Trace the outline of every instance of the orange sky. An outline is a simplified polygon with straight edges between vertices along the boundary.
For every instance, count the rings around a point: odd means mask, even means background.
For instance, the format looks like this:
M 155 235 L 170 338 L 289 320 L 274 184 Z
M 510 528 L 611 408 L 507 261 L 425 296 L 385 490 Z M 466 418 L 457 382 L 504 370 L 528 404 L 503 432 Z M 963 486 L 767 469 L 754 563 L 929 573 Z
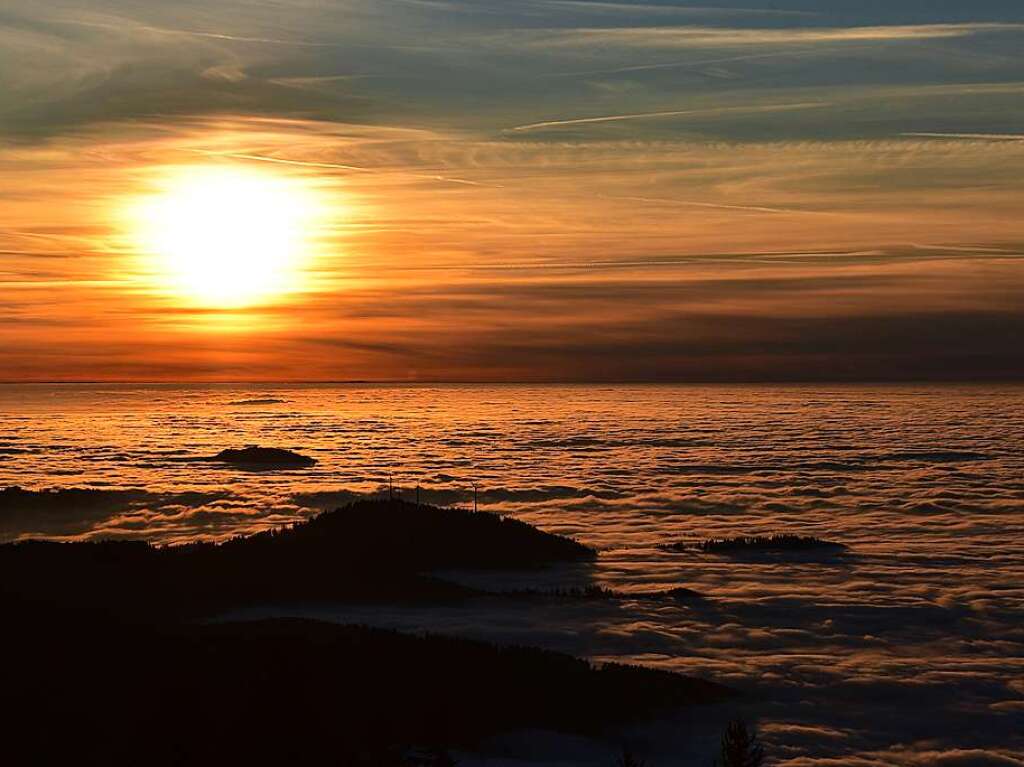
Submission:
M 1024 367 L 1017 340 L 1024 325 L 1020 222 L 1024 211 L 1024 138 L 1013 133 L 1024 77 L 1011 54 L 1021 34 L 995 3 L 988 18 L 789 18 L 769 12 L 694 22 L 683 2 L 653 19 L 624 7 L 584 3 L 571 15 L 552 2 L 540 27 L 511 11 L 485 17 L 478 2 L 459 15 L 419 7 L 407 14 L 368 4 L 346 3 L 318 18 L 242 14 L 228 1 L 169 9 L 149 2 L 59 3 L 46 9 L 18 0 L 0 23 L 0 82 L 11 96 L 0 109 L 0 376 L 5 380 L 695 380 L 1020 377 Z M 198 299 L 175 284 L 125 212 L 171 174 L 200 177 L 213 168 L 291 183 L 315 200 L 316 214 L 303 222 L 304 256 L 277 288 L 242 305 Z M 224 198 L 218 220 L 235 220 L 239 241 L 258 251 L 267 212 L 246 226 Z M 243 281 L 253 266 L 221 268 Z M 424 28 L 434 30 L 430 45 L 415 43 Z

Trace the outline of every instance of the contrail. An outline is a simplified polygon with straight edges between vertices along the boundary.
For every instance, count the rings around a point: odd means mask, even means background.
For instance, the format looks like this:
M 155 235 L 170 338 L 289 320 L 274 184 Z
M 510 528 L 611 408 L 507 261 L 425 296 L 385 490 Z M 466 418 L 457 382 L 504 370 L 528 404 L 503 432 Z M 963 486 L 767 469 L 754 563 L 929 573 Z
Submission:
M 597 75 L 626 73 L 701 66 L 724 63 L 729 63 L 752 60 L 820 55 L 821 51 L 793 51 L 755 54 L 708 59 L 667 62 L 602 69 L 545 74 L 544 77 L 579 77 Z M 861 49 L 865 46 L 857 46 Z
M 951 133 L 929 132 L 907 132 L 900 135 L 907 137 L 960 139 L 969 140 L 1000 141 L 1024 141 L 1024 134 L 995 134 L 973 133 Z
M 672 204 L 717 209 L 734 210 L 776 214 L 791 214 L 829 216 L 844 215 L 836 212 L 798 209 L 779 208 L 764 206 L 726 204 L 687 200 L 672 198 L 664 198 L 633 196 L 601 196 L 607 199 L 611 199 L 640 202 L 646 202 L 664 204 Z
M 41 251 L 6 249 L 0 249 L 0 256 L 14 256 L 44 259 L 56 259 L 73 258 L 81 254 L 73 252 Z
M 820 15 L 814 12 L 791 10 L 751 8 L 682 7 L 667 5 L 658 5 L 648 4 L 636 5 L 606 0 L 547 0 L 546 4 L 552 6 L 587 7 L 600 10 L 629 12 L 634 14 L 637 10 L 652 11 L 674 15 L 692 16 L 697 15 L 759 16 L 764 17 L 812 17 Z
M 336 169 L 367 173 L 374 172 L 369 168 L 345 164 L 296 160 L 255 154 L 238 153 L 196 149 L 188 149 L 187 151 L 208 156 L 282 164 L 291 166 L 310 167 L 329 169 Z
M 210 156 L 303 167 L 344 170 L 353 172 L 369 174 L 387 172 L 383 170 L 346 164 L 288 159 L 256 154 L 225 152 L 220 152 L 209 150 L 189 149 L 184 151 Z M 492 188 L 502 188 L 501 185 L 484 183 L 461 178 L 438 175 L 415 173 L 406 173 L 409 177 L 442 182 Z
M 1017 250 L 988 246 L 960 245 L 951 245 L 920 243 L 909 243 L 914 249 L 959 252 L 988 254 L 989 253 L 1000 254 L 1016 254 Z
M 801 103 L 756 106 L 722 107 L 716 108 L 677 110 L 600 116 L 595 117 L 551 120 L 517 126 L 505 129 L 509 132 L 522 132 L 540 129 L 609 122 L 683 116 L 709 115 L 733 113 L 753 113 L 820 108 L 831 106 L 831 102 L 801 102 Z
M 843 215 L 838 213 L 797 209 L 777 208 L 765 206 L 739 205 L 654 197 L 598 195 L 604 199 L 609 199 L 666 204 L 675 204 L 688 206 L 778 214 L 819 215 L 827 216 Z M 365 173 L 374 173 L 383 172 L 370 168 L 343 164 L 313 161 L 294 160 L 255 154 L 218 152 L 207 150 L 191 149 L 186 151 L 212 156 L 305 167 L 336 169 Z M 465 179 L 437 175 L 417 174 L 407 174 L 412 177 L 438 181 L 494 188 L 506 188 L 502 185 L 477 182 Z
M 186 30 L 145 25 L 129 21 L 120 25 L 116 24 L 72 19 L 59 19 L 55 22 L 62 24 L 100 29 L 118 30 L 127 28 L 138 31 L 169 35 L 176 35 L 227 41 L 305 47 L 338 47 L 339 43 L 242 36 L 198 30 Z
M 391 50 L 465 52 L 465 48 L 421 45 L 385 45 L 377 46 L 367 43 L 348 41 L 316 41 L 267 37 L 253 37 L 198 30 L 180 29 L 147 25 L 127 20 L 122 24 L 117 24 L 71 19 L 55 19 L 53 23 L 82 27 L 117 31 L 128 30 L 165 35 L 217 40 L 221 41 L 314 48 L 339 48 L 344 47 L 375 48 L 379 47 Z
M 757 263 L 791 263 L 785 259 L 797 259 L 820 258 L 855 257 L 874 254 L 870 252 L 856 251 L 766 252 L 762 253 L 698 253 L 690 255 L 678 254 L 662 257 L 637 257 L 614 261 L 606 260 L 592 260 L 481 262 L 440 265 L 436 264 L 390 265 L 381 268 L 391 271 L 459 271 L 467 269 L 494 271 L 531 271 L 576 269 L 608 269 L 685 266 L 730 263 L 740 260 Z
M 105 287 L 132 284 L 131 280 L 119 280 L 115 279 L 99 280 L 77 279 L 43 279 L 39 280 L 0 280 L 0 288 L 9 289 L 30 289 L 42 287 L 63 286 L 94 287 Z

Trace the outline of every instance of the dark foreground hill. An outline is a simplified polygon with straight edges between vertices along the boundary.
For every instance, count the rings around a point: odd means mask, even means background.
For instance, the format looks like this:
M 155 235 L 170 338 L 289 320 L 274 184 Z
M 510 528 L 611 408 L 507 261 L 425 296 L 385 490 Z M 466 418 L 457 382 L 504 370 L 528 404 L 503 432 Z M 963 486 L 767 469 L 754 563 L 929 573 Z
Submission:
M 30 541 L 0 546 L 0 592 L 9 598 L 136 613 L 201 612 L 254 603 L 333 600 L 386 600 L 419 601 L 457 598 L 471 592 L 424 573 L 442 568 L 523 568 L 558 562 L 592 560 L 594 551 L 572 540 L 546 533 L 519 521 L 488 514 L 387 500 L 364 500 L 292 526 L 217 543 L 199 543 L 167 547 L 124 541 L 63 543 Z
M 218 611 L 243 604 L 331 599 L 427 601 L 463 597 L 468 591 L 423 573 L 441 567 L 529 567 L 549 562 L 590 560 L 595 554 L 583 545 L 501 517 L 390 501 L 363 501 L 292 527 L 223 542 L 159 548 L 138 542 L 75 543 L 29 542 L 0 546 L 0 606 L 5 620 L 0 642 L 5 671 L 5 755 L 12 764 L 137 765 L 398 765 L 411 748 L 470 746 L 489 735 L 530 727 L 593 734 L 676 707 L 724 700 L 731 691 L 716 684 L 659 671 L 615 665 L 599 667 L 563 654 L 440 637 L 417 637 L 381 630 L 298 620 L 223 622 L 208 619 Z
M 296 620 L 154 626 L 119 626 L 82 620 L 71 625 L 25 616 L 5 638 L 7 658 L 16 657 L 5 676 L 5 698 L 18 704 L 4 718 L 29 760 L 11 763 L 193 765 L 262 764 L 394 765 L 409 747 L 466 747 L 493 733 L 533 727 L 592 734 L 675 707 L 723 700 L 731 695 L 725 687 L 660 671 L 616 665 L 599 667 L 558 653 L 439 637 L 417 637 L 381 630 Z M 35 627 L 25 634 L 25 620 Z

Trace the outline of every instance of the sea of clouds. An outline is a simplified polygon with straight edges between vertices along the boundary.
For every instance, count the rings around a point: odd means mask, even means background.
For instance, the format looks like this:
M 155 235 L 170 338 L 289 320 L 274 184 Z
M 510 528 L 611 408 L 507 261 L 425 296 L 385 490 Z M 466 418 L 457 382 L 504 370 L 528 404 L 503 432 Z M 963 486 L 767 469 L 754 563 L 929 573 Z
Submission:
M 748 693 L 738 705 L 609 735 L 608 744 L 538 738 L 496 743 L 489 763 L 593 763 L 593 755 L 627 739 L 656 764 L 704 764 L 722 721 L 737 711 L 757 721 L 771 753 L 785 765 L 1021 765 L 1024 734 L 1024 391 L 1018 387 L 368 387 L 62 387 L 6 390 L 0 403 L 0 537 L 134 538 L 165 542 L 224 537 L 300 519 L 394 484 L 397 492 L 429 503 L 470 505 L 519 517 L 547 530 L 576 537 L 601 550 L 597 564 L 526 573 L 448 575 L 494 589 L 540 589 L 599 584 L 625 593 L 621 600 L 487 599 L 452 608 L 269 607 L 265 610 L 535 644 L 603 660 L 638 662 L 724 681 Z M 818 557 L 738 557 L 662 550 L 665 542 L 781 530 L 816 535 L 847 544 L 848 552 Z M 297 450 L 318 460 L 312 469 L 255 472 L 192 460 L 253 443 Z M 699 593 L 693 600 L 650 598 L 652 592 L 682 586 Z

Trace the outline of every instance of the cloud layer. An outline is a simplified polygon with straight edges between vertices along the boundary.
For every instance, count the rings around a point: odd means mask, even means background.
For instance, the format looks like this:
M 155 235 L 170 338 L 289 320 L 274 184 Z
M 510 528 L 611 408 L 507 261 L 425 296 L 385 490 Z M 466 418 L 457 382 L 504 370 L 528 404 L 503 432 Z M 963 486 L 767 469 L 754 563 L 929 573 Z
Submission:
M 28 488 L 0 493 L 0 536 L 140 537 L 167 542 L 228 536 L 293 521 L 386 487 L 390 474 L 399 493 L 433 503 L 471 505 L 475 483 L 480 508 L 516 516 L 550 531 L 578 537 L 602 552 L 596 566 L 550 571 L 459 577 L 494 588 L 560 588 L 598 583 L 634 595 L 621 601 L 538 600 L 419 611 L 379 608 L 321 613 L 335 618 L 538 644 L 594 657 L 641 662 L 721 679 L 753 692 L 744 714 L 760 719 L 773 754 L 786 765 L 1003 765 L 1020 753 L 1024 707 L 1024 611 L 1022 397 L 1020 386 L 411 386 L 95 386 L 0 386 L 0 484 Z M 817 535 L 849 545 L 849 555 L 818 560 L 748 559 L 663 551 L 663 542 L 780 531 Z M 653 764 L 706 764 L 713 737 L 730 712 L 714 711 L 708 722 L 642 734 Z M 255 473 L 188 460 L 252 442 L 289 448 L 318 459 L 309 470 Z M 648 597 L 651 592 L 683 586 L 702 597 L 682 602 Z

